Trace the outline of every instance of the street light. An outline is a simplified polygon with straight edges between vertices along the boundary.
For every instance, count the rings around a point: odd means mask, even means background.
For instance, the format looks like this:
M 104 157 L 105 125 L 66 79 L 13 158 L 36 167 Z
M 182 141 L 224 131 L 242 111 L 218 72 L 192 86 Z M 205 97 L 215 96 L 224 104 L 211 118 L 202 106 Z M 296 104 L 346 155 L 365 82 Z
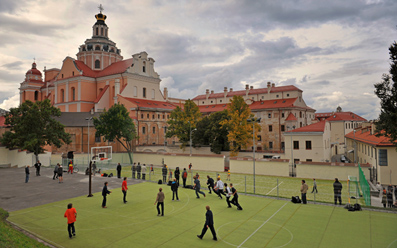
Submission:
M 354 136 L 354 162 L 355 164 L 357 160 L 357 156 L 356 143 L 355 134 L 356 130 L 354 128 L 353 132 Z
M 292 175 L 290 176 L 294 177 L 294 167 L 295 165 L 293 157 L 293 146 L 292 137 L 292 133 L 290 133 L 291 141 L 291 166 L 292 170 L 291 171 Z M 287 128 L 289 128 L 291 130 L 295 129 L 295 126 L 289 127 L 291 126 L 287 126 Z
M 255 122 L 260 123 L 261 119 L 261 118 L 256 119 L 256 121 L 253 117 L 253 119 L 248 119 L 247 122 L 252 122 L 253 124 L 253 192 L 255 195 L 255 148 L 256 150 L 255 145 Z
M 190 156 L 192 156 L 192 131 L 193 131 L 197 130 L 198 129 L 194 129 L 192 130 L 191 127 L 191 123 L 192 122 L 188 121 L 189 123 L 190 137 Z
M 88 144 L 87 147 L 88 148 L 87 152 L 88 156 L 89 170 L 89 193 L 88 197 L 92 197 L 93 196 L 92 191 L 92 177 L 91 179 L 92 171 L 92 165 L 90 161 L 90 157 L 89 142 L 89 131 L 90 121 L 94 118 L 90 117 L 87 117 L 86 120 L 88 124 L 87 135 Z

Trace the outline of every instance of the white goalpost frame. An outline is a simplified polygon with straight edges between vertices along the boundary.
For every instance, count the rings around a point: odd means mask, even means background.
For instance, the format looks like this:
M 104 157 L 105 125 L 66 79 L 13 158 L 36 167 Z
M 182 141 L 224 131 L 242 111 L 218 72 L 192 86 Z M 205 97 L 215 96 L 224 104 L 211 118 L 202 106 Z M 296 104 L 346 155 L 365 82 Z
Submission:
M 98 147 L 91 147 L 91 156 L 90 161 L 100 162 L 113 160 L 112 159 L 112 146 L 102 146 Z

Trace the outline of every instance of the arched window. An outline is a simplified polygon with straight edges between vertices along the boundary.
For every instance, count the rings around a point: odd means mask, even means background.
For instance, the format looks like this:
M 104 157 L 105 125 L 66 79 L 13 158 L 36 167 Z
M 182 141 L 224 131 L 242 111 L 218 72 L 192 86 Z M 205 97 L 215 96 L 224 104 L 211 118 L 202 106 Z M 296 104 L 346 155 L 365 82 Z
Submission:
M 64 102 L 65 100 L 65 99 L 64 96 L 65 98 L 64 90 L 65 89 L 61 89 L 61 102 Z
M 76 88 L 72 87 L 72 101 L 75 101 L 75 89 Z
M 96 51 L 100 51 L 100 46 L 96 46 L 95 49 Z
M 133 96 L 136 97 L 137 97 L 137 86 L 134 86 L 133 91 Z
M 39 92 L 37 91 L 35 91 L 34 96 L 34 100 L 37 101 L 38 100 L 38 96 Z
M 95 63 L 95 68 L 100 68 L 100 60 L 96 60 Z
M 146 70 L 146 62 L 143 62 L 143 66 L 142 70 L 145 74 Z

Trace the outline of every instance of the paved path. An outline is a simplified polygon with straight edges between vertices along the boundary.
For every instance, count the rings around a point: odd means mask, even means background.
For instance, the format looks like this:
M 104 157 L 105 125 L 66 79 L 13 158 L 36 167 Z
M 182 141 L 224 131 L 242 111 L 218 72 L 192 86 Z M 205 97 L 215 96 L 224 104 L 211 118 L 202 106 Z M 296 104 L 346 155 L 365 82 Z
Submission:
M 58 183 L 58 180 L 53 180 L 53 168 L 41 168 L 41 176 L 36 176 L 35 168 L 30 168 L 30 179 L 28 183 L 25 183 L 25 168 L 0 168 L 0 207 L 10 212 L 54 202 L 79 196 L 88 195 L 88 177 L 82 173 L 69 174 L 63 173 L 64 183 Z M 106 178 L 101 177 L 97 174 L 92 181 L 92 193 L 101 192 L 105 181 L 109 182 L 108 189 L 121 188 L 122 179 L 116 177 Z M 143 182 L 139 180 L 128 178 L 127 180 L 129 185 Z M 98 199 L 98 204 L 101 204 L 102 198 Z

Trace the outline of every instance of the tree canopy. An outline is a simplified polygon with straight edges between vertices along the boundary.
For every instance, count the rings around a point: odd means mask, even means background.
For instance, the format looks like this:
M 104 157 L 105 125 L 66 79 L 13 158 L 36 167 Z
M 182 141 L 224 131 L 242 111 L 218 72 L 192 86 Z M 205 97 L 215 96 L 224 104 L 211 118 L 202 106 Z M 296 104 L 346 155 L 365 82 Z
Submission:
M 377 121 L 376 122 L 376 130 L 378 136 L 382 135 L 390 138 L 390 141 L 397 145 L 397 80 L 397 43 L 395 42 L 389 47 L 390 61 L 391 59 L 389 74 L 383 74 L 381 82 L 374 85 L 375 87 L 375 93 L 380 100 L 381 108 L 381 112 Z
M 190 131 L 196 129 L 197 122 L 201 119 L 201 115 L 200 111 L 198 107 L 192 100 L 188 99 L 185 103 L 183 109 L 178 106 L 170 113 L 170 118 L 167 122 L 169 126 L 167 130 L 166 137 L 169 138 L 176 136 L 181 143 L 181 148 L 185 147 L 189 144 L 190 140 Z
M 105 109 L 103 113 L 98 118 L 94 118 L 93 122 L 96 129 L 96 136 L 103 136 L 103 140 L 116 140 L 125 148 L 128 153 L 131 165 L 132 163 L 133 140 L 137 138 L 135 126 L 132 119 L 129 115 L 128 110 L 121 104 L 116 104 L 107 110 Z
M 1 138 L 1 143 L 8 148 L 17 148 L 33 152 L 36 156 L 36 161 L 38 154 L 45 152 L 43 148 L 46 145 L 54 145 L 59 148 L 64 143 L 68 144 L 71 143 L 70 134 L 66 133 L 62 124 L 53 117 L 58 117 L 61 115 L 61 111 L 57 108 L 52 106 L 50 100 L 47 99 L 43 101 L 32 102 L 28 100 L 16 108 L 11 108 L 9 113 L 5 117 L 5 124 L 10 127 L 10 131 L 6 131 Z
M 228 114 L 226 110 L 223 111 L 217 112 L 212 114 L 201 119 L 196 125 L 197 131 L 194 132 L 193 139 L 193 144 L 204 145 L 210 145 L 211 151 L 219 155 L 221 151 L 229 151 L 229 145 L 227 136 L 229 131 L 225 127 L 220 124 L 223 120 L 228 120 Z
M 252 119 L 254 115 L 251 112 L 249 107 L 241 96 L 233 96 L 230 103 L 227 108 L 228 119 L 224 120 L 220 123 L 222 126 L 228 130 L 228 135 L 227 135 L 230 147 L 231 156 L 236 156 L 241 148 L 244 148 L 252 145 L 253 128 L 253 124 L 247 121 L 248 119 Z M 259 124 L 255 122 L 255 129 L 256 131 L 255 135 L 257 140 L 257 133 L 260 132 L 261 128 Z

